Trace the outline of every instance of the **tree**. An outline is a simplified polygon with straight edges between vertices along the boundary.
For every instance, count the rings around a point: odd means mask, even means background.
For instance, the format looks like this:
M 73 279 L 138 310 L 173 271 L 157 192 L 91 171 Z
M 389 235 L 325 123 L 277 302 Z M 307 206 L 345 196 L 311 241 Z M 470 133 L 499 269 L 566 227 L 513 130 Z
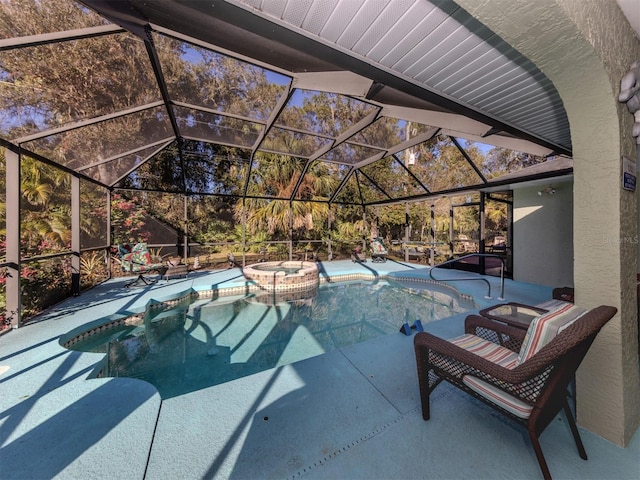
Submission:
M 319 165 L 309 168 L 304 178 L 300 178 L 302 171 L 302 162 L 294 158 L 275 155 L 258 155 L 257 171 L 251 179 L 249 194 L 270 195 L 277 199 L 247 198 L 244 202 L 238 201 L 234 209 L 236 221 L 241 223 L 244 215 L 249 232 L 254 233 L 264 230 L 280 239 L 287 239 L 290 226 L 299 234 L 317 229 L 326 221 L 328 213 L 328 204 L 312 201 L 326 195 L 335 188 L 336 179 L 327 174 L 326 169 Z M 297 196 L 301 201 L 276 200 L 292 197 L 298 184 Z
M 21 240 L 23 255 L 27 257 L 49 253 L 56 253 L 70 249 L 71 234 L 70 215 L 71 211 L 70 198 L 70 175 L 54 167 L 46 165 L 29 157 L 22 157 L 21 164 Z
M 499 147 L 495 147 L 488 152 L 485 160 L 482 165 L 483 173 L 489 178 L 496 177 L 508 173 L 520 170 L 520 169 L 544 162 L 547 159 L 527 153 L 519 152 Z

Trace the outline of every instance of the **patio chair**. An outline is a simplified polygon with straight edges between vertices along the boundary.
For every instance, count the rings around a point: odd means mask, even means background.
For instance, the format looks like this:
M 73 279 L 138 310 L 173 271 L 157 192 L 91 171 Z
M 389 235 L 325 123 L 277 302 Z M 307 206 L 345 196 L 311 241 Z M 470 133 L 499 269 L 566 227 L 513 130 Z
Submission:
M 500 254 L 505 254 L 506 252 L 506 237 L 502 236 L 496 236 L 492 244 L 489 248 L 489 253 Z
M 372 240 L 370 245 L 371 255 L 372 261 L 378 263 L 386 262 L 387 258 L 388 252 L 381 238 L 377 237 Z
M 563 409 L 581 459 L 588 459 L 567 398 L 567 389 L 577 369 L 599 331 L 616 313 L 616 307 L 602 306 L 586 311 L 570 303 L 535 317 L 527 331 L 490 319 L 475 315 L 468 316 L 465 321 L 465 334 L 451 340 L 445 340 L 425 332 L 418 333 L 414 339 L 423 419 L 430 419 L 430 393 L 444 380 L 476 398 L 527 428 L 539 465 L 545 479 L 551 476 L 538 440 L 539 436 L 558 414 Z
M 363 252 L 362 253 L 362 248 L 361 246 L 357 246 L 352 250 L 351 257 L 352 261 L 355 262 L 362 263 L 366 263 L 366 258 Z
M 161 261 L 153 261 L 146 243 L 138 243 L 132 246 L 129 244 L 123 244 L 118 246 L 118 250 L 120 257 L 121 269 L 126 273 L 138 273 L 137 277 L 133 280 L 124 284 L 127 288 L 141 285 L 149 285 L 154 283 L 158 280 L 145 277 L 145 274 L 155 272 L 163 275 L 167 268 Z

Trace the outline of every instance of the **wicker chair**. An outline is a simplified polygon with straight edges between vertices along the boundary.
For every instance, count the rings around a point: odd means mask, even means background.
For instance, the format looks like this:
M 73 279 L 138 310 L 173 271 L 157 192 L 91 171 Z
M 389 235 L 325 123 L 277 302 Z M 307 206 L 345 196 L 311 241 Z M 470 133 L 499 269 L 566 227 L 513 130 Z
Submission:
M 538 438 L 560 411 L 564 410 L 581 459 L 588 459 L 567 398 L 567 389 L 577 369 L 599 331 L 618 311 L 613 307 L 601 306 L 589 311 L 577 311 L 578 307 L 571 305 L 564 308 L 578 313 L 577 318 L 561 327 L 561 331 L 541 345 L 538 350 L 525 352 L 539 332 L 540 323 L 534 320 L 528 331 L 475 315 L 468 316 L 465 321 L 465 335 L 448 341 L 424 332 L 418 333 L 414 340 L 423 417 L 427 421 L 430 417 L 430 393 L 444 380 L 466 392 L 527 428 L 536 456 L 545 479 L 551 478 Z M 537 318 L 551 318 L 554 314 L 549 312 Z

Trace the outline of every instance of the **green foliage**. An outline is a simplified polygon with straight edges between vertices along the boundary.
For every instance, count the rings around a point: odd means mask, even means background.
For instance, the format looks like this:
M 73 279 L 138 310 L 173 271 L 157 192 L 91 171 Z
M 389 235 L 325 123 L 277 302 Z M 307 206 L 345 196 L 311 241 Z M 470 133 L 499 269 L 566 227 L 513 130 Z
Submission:
M 497 147 L 493 147 L 488 153 L 482 165 L 482 170 L 487 178 L 493 178 L 510 172 L 514 172 L 526 167 L 529 167 L 546 161 L 546 159 L 533 155 Z
M 56 168 L 41 163 L 29 157 L 23 157 L 21 164 L 21 237 L 22 256 L 28 257 L 37 255 L 57 253 L 69 250 L 71 237 L 70 212 L 70 175 Z
M 106 279 L 108 274 L 105 261 L 105 256 L 103 251 L 94 251 L 83 253 L 80 258 L 81 278 L 84 285 L 91 286 Z
M 36 265 L 24 266 L 21 275 L 22 279 L 21 284 L 22 292 L 23 314 L 26 319 L 38 313 L 52 305 L 61 301 L 71 295 L 71 276 L 70 259 L 66 257 L 61 260 L 56 259 L 41 261 Z

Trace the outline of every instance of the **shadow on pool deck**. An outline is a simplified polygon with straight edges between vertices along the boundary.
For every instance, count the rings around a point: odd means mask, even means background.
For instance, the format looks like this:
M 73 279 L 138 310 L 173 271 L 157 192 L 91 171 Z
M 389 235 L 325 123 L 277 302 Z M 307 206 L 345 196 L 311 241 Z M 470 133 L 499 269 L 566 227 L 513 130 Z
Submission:
M 62 303 L 33 323 L 0 337 L 0 366 L 10 367 L 0 377 L 0 478 L 190 479 L 207 478 L 339 478 L 343 479 L 430 478 L 541 478 L 526 432 L 474 400 L 446 385 L 439 386 L 432 400 L 431 421 L 421 421 L 412 337 L 396 333 L 222 384 L 161 401 L 152 385 L 135 379 L 86 379 L 104 356 L 67 350 L 59 345 L 58 337 L 96 318 L 141 309 L 151 298 L 160 299 L 191 288 L 209 288 L 243 280 L 237 269 L 200 273 L 189 278 L 131 290 L 122 288 L 122 282 L 109 282 Z M 581 429 L 589 461 L 580 460 L 563 417 L 559 417 L 540 438 L 552 473 L 556 479 L 640 479 L 640 443 L 637 435 L 626 450 Z M 536 304 L 550 297 L 550 288 L 506 281 L 506 300 Z M 393 272 L 425 276 L 425 267 L 389 262 L 367 266 L 383 276 Z M 461 333 L 463 314 L 424 326 L 444 338 Z M 477 296 L 479 308 L 499 301 L 484 299 L 485 289 L 479 282 L 460 282 L 455 287 Z M 363 269 L 363 265 L 346 262 L 324 262 L 321 267 L 329 275 Z

